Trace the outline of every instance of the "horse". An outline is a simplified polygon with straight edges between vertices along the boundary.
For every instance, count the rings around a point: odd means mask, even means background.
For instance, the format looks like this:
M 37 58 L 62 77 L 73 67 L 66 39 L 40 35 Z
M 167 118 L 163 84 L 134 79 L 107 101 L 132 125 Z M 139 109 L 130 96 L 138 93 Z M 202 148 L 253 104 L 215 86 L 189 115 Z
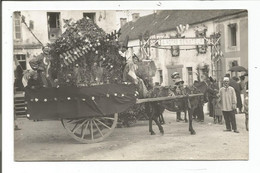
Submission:
M 187 95 L 183 95 L 186 97 L 174 101 L 170 100 L 171 101 L 161 101 L 149 102 L 145 103 L 145 109 L 147 114 L 149 118 L 149 131 L 151 135 L 155 135 L 155 133 L 152 128 L 152 121 L 154 121 L 155 122 L 159 129 L 161 134 L 164 134 L 164 130 L 161 124 L 158 119 L 159 119 L 160 115 L 162 115 L 165 109 L 166 109 L 173 112 L 184 112 L 188 111 L 189 121 L 189 130 L 192 135 L 196 134 L 195 130 L 193 129 L 192 122 L 192 116 L 196 107 L 200 104 L 201 104 L 201 97 L 189 97 L 189 94 L 195 94 L 200 92 L 194 87 L 186 87 L 184 89 Z M 158 86 L 160 87 L 155 87 L 151 90 L 149 92 L 148 97 L 165 97 L 169 96 L 172 92 L 172 88 L 170 87 Z

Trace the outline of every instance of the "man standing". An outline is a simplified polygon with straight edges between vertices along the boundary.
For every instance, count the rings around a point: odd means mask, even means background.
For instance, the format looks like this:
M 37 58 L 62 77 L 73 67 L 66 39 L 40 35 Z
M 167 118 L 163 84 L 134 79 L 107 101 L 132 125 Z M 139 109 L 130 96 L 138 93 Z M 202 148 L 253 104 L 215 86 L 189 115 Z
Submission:
M 240 76 L 240 80 L 239 85 L 240 85 L 241 93 L 242 107 L 243 107 L 246 94 L 246 89 L 245 76 L 243 75 L 244 76 Z
M 210 83 L 210 85 L 208 87 L 208 98 L 209 102 L 208 100 L 209 110 L 209 116 L 215 118 L 214 104 L 216 97 L 216 96 L 218 92 L 218 88 L 216 84 L 216 81 L 211 77 L 209 77 Z
M 237 131 L 237 129 L 235 115 L 236 106 L 237 102 L 236 95 L 235 91 L 233 87 L 229 86 L 229 79 L 228 77 L 224 77 L 223 81 L 224 83 L 224 87 L 221 88 L 219 92 L 222 111 L 224 116 L 226 126 L 226 130 L 223 131 L 231 131 L 231 127 L 235 133 L 239 133 L 239 131 Z
M 171 76 L 171 77 L 173 81 L 175 86 L 174 85 L 175 91 L 175 95 L 184 95 L 184 93 L 183 86 L 184 82 L 181 78 L 179 73 L 178 72 L 174 72 Z M 177 115 L 176 120 L 177 122 L 182 121 L 184 120 L 181 117 L 181 112 L 176 112 Z

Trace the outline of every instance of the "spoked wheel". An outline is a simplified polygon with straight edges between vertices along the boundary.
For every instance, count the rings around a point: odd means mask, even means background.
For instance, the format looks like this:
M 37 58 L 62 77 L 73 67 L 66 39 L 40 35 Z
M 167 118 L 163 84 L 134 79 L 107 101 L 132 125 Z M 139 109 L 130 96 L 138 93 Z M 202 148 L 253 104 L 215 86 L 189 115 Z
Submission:
M 76 140 L 82 143 L 94 143 L 102 141 L 112 133 L 116 126 L 118 118 L 118 114 L 116 113 L 115 112 L 114 116 L 90 117 L 75 119 L 61 119 L 62 124 L 69 134 L 71 136 Z

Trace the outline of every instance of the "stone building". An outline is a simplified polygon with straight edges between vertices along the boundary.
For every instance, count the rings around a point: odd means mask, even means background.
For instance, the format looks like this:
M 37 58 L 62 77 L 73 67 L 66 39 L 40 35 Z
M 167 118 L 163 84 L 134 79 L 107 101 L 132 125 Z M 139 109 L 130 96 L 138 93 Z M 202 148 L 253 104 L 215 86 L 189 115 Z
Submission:
M 155 62 L 157 69 L 156 73 L 153 79 L 154 82 L 158 82 L 162 85 L 171 85 L 172 83 L 170 76 L 174 71 L 178 71 L 187 85 L 192 84 L 197 79 L 196 70 L 198 64 L 203 62 L 209 65 L 210 69 L 210 75 L 217 79 L 220 82 L 222 78 L 228 71 L 231 66 L 237 65 L 241 65 L 248 69 L 248 23 L 247 10 L 163 10 L 140 18 L 135 21 L 127 22 L 121 29 L 122 34 L 119 41 L 123 41 L 129 35 L 129 41 L 128 45 L 131 52 L 136 54 L 144 59 L 150 59 Z M 154 41 L 166 38 L 179 38 L 180 40 L 185 37 L 185 39 L 192 38 L 203 38 L 205 41 L 204 47 L 203 45 L 190 44 L 178 46 L 174 45 L 162 46 L 153 44 Z M 219 40 L 216 35 L 220 32 L 221 36 Z M 145 41 L 150 42 L 144 46 Z M 241 75 L 237 73 L 231 75 Z
M 20 79 L 23 71 L 30 68 L 29 63 L 30 59 L 42 52 L 42 47 L 48 43 L 50 43 L 54 41 L 64 32 L 66 28 L 64 27 L 68 21 L 76 21 L 84 17 L 88 17 L 92 20 L 107 33 L 113 32 L 116 28 L 116 11 L 80 11 L 19 11 L 13 13 L 13 23 L 14 27 L 13 34 L 13 47 L 14 59 L 18 61 L 22 68 L 23 69 L 17 72 Z M 20 80 L 19 84 L 21 86 L 21 78 Z M 16 65 L 18 63 L 13 63 Z M 36 37 L 35 39 L 34 34 Z

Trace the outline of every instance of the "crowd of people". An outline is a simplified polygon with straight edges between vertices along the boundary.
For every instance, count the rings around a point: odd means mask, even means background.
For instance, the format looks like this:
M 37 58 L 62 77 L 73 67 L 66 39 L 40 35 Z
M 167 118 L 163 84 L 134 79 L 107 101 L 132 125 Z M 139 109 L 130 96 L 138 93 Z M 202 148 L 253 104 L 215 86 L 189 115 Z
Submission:
M 246 128 L 248 131 L 248 81 L 246 84 L 244 75 L 240 76 L 240 80 L 238 77 L 233 77 L 231 78 L 230 74 L 226 74 L 222 82 L 223 87 L 219 88 L 216 80 L 209 76 L 209 82 L 207 82 L 207 88 L 206 95 L 204 95 L 204 102 L 208 102 L 209 110 L 209 116 L 212 117 L 215 124 L 223 124 L 223 116 L 224 118 L 226 127 L 226 131 L 233 131 L 236 133 L 240 133 L 237 129 L 235 115 L 237 113 L 245 113 L 246 117 Z M 140 78 L 135 74 L 135 66 L 136 62 L 135 58 L 130 56 L 129 55 L 128 59 L 126 55 L 125 56 L 128 61 L 126 67 L 128 67 L 124 72 L 124 77 L 130 76 L 139 87 L 140 91 L 144 98 L 147 91 L 143 92 L 144 85 Z M 174 85 L 175 91 L 175 95 L 185 95 L 184 82 L 178 72 L 174 72 L 171 76 Z M 204 122 L 204 114 L 203 107 L 204 103 L 203 103 L 195 110 L 193 116 L 196 120 L 200 122 Z M 181 117 L 181 112 L 176 112 L 176 122 L 183 121 Z M 194 86 L 200 87 L 198 81 L 194 81 Z M 121 52 L 123 53 L 127 53 L 127 49 Z
M 207 87 L 206 96 L 204 93 L 204 102 L 207 102 L 208 102 L 209 116 L 212 117 L 215 124 L 223 124 L 223 116 L 224 118 L 226 127 L 226 131 L 233 131 L 236 133 L 240 133 L 237 129 L 235 115 L 237 113 L 245 113 L 246 116 L 245 119 L 246 130 L 248 130 L 248 82 L 245 82 L 245 76 L 243 75 L 239 77 L 241 78 L 235 77 L 230 78 L 230 74 L 225 74 L 223 81 L 223 87 L 219 88 L 216 80 L 211 77 L 209 79 L 206 83 L 207 83 Z M 127 50 L 127 47 L 123 46 L 119 52 L 122 57 L 125 58 L 126 64 L 123 74 L 123 80 L 134 83 L 138 86 L 141 98 L 147 97 L 148 91 L 142 79 L 136 75 L 138 56 L 131 56 Z M 174 72 L 171 76 L 172 80 L 174 84 L 175 91 L 174 95 L 185 95 L 184 82 L 180 76 L 179 72 Z M 22 84 L 23 82 L 24 87 L 35 87 L 38 79 L 38 73 L 34 71 L 32 72 L 24 74 Z M 201 103 L 196 109 L 193 116 L 196 120 L 200 122 L 204 122 L 204 116 L 203 107 L 204 103 Z M 183 120 L 181 117 L 181 112 L 177 112 L 176 121 L 178 122 Z M 194 81 L 194 87 L 200 87 L 198 81 Z M 17 124 L 15 124 L 15 130 L 20 130 Z
M 230 74 L 226 74 L 222 82 L 223 85 L 220 89 L 216 80 L 209 76 L 209 82 L 207 88 L 205 102 L 208 102 L 209 116 L 212 117 L 215 124 L 223 124 L 223 118 L 226 126 L 226 131 L 233 131 L 236 133 L 240 133 L 237 129 L 236 123 L 235 114 L 240 113 L 245 113 L 245 120 L 246 130 L 248 130 L 248 82 L 245 82 L 245 76 L 243 75 L 239 77 L 241 78 L 235 77 L 230 78 Z M 171 77 L 176 88 L 177 86 L 178 95 L 184 94 L 183 91 L 184 81 L 180 77 L 179 72 L 174 72 Z M 203 102 L 194 112 L 193 116 L 195 120 L 199 122 L 204 122 Z M 176 121 L 178 122 L 182 120 L 181 116 L 181 112 L 177 112 Z M 197 80 L 193 83 L 195 87 L 199 85 Z
M 246 122 L 245 121 L 246 126 L 246 130 L 248 130 L 248 82 L 245 82 L 245 77 L 244 75 L 240 76 L 240 80 L 238 77 L 230 77 L 230 74 L 226 74 L 223 79 L 223 85 L 219 90 L 216 81 L 211 78 L 210 79 L 210 85 L 208 88 L 208 93 L 209 103 L 208 101 L 209 109 L 209 116 L 214 118 L 214 123 L 217 123 L 222 124 L 223 122 L 222 117 L 224 117 L 226 128 L 225 132 L 226 131 L 232 131 L 232 130 L 236 133 L 240 133 L 237 129 L 236 123 L 235 114 L 240 113 L 245 113 L 246 117 L 245 116 Z

